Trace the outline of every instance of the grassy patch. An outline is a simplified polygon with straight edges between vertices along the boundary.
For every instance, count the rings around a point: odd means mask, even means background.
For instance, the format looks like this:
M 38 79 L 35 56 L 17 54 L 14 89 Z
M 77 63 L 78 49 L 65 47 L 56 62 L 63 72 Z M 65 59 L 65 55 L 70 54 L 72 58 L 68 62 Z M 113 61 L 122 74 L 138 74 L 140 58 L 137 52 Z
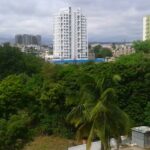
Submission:
M 35 138 L 35 140 L 27 145 L 24 149 L 25 150 L 67 150 L 69 146 L 70 147 L 72 144 L 73 146 L 73 141 L 65 139 L 59 137 L 51 136 L 42 136 L 44 137 L 39 137 Z

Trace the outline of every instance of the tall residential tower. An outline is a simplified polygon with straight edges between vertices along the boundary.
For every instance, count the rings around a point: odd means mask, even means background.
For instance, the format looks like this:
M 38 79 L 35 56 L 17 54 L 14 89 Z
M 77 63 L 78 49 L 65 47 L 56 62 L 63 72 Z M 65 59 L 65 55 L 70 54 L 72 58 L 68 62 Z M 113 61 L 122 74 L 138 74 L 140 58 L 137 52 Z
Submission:
M 150 40 L 150 16 L 145 16 L 143 19 L 143 41 L 148 40 Z
M 81 9 L 79 9 L 73 10 L 70 6 L 69 8 L 63 9 L 62 9 L 55 15 L 54 24 L 54 52 L 53 50 L 54 55 L 54 59 L 69 60 L 73 60 L 88 59 L 88 48 L 87 29 L 87 22 L 86 18 L 82 13 Z

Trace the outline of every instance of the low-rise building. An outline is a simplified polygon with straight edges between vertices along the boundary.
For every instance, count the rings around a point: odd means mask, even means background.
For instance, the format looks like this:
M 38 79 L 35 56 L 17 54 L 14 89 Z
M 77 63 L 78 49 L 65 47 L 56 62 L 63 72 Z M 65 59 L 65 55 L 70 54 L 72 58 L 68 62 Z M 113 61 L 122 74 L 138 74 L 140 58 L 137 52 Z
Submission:
M 51 62 L 53 59 L 53 55 L 50 53 L 48 52 L 50 51 L 46 51 L 44 57 L 45 61 Z
M 135 144 L 140 147 L 145 148 L 150 148 L 150 127 L 145 126 L 142 126 L 138 127 L 132 128 L 132 143 Z
M 133 47 L 132 49 L 132 45 L 127 45 L 123 44 L 121 45 L 116 45 L 116 47 L 113 51 L 112 49 L 113 55 L 113 57 L 118 57 L 122 55 L 129 55 L 133 53 L 135 53 L 135 51 Z

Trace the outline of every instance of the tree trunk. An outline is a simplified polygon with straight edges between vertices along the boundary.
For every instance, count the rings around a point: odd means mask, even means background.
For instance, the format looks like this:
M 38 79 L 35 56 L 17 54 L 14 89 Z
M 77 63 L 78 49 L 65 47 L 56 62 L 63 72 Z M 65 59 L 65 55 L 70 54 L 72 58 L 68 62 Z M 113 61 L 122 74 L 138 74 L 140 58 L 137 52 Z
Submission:
M 116 139 L 117 149 L 118 150 L 119 150 L 119 147 L 121 143 L 121 137 L 120 136 Z
M 101 150 L 104 150 L 104 146 L 101 142 Z

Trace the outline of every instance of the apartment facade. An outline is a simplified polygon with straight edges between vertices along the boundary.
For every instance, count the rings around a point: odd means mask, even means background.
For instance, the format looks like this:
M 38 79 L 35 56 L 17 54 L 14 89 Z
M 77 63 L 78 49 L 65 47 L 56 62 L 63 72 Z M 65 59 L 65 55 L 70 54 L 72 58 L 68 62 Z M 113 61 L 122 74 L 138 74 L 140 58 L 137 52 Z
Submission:
M 15 38 L 15 43 L 21 45 L 41 45 L 41 36 L 39 35 L 32 35 L 24 34 L 22 35 L 16 35 Z
M 75 9 L 75 10 L 70 7 L 64 9 L 62 9 L 55 15 L 54 20 L 54 39 L 53 43 L 54 51 L 53 49 L 54 59 L 69 60 L 73 60 L 88 59 L 88 47 L 87 28 L 87 20 L 85 16 L 82 13 L 81 9 Z
M 143 17 L 143 41 L 148 40 L 150 40 L 150 16 L 147 16 Z

